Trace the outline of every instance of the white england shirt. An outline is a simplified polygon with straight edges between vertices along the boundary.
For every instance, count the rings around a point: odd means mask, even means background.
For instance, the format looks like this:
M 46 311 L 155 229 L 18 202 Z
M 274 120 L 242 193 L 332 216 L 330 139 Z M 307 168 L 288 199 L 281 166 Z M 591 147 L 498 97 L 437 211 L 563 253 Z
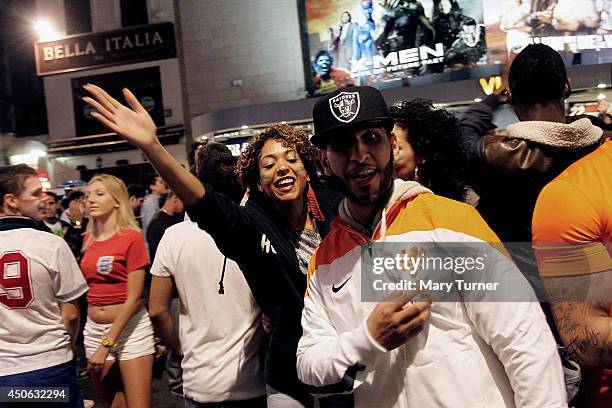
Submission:
M 69 336 L 62 322 L 60 304 L 72 301 L 84 294 L 88 288 L 85 280 L 67 244 L 58 236 L 31 228 L 18 228 L 0 231 L 0 376 L 16 374 L 50 367 L 70 361 L 72 357 Z M 25 217 L 9 217 L 16 220 Z

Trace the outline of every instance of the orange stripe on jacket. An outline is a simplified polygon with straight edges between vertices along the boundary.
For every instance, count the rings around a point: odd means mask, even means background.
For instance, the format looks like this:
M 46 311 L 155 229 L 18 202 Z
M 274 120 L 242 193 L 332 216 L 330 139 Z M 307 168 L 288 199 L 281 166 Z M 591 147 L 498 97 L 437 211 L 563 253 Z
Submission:
M 445 229 L 468 235 L 484 242 L 490 243 L 506 256 L 511 259 L 497 236 L 474 208 L 467 204 L 429 193 L 423 193 L 404 201 L 394 203 L 386 214 L 387 228 L 387 236 L 399 235 L 414 231 L 431 231 L 438 228 Z M 319 266 L 329 264 L 341 257 L 356 247 L 366 243 L 369 238 L 351 229 L 338 217 L 332 224 L 332 229 L 328 235 L 321 243 L 316 254 L 314 269 L 316 270 Z M 381 239 L 379 225 L 374 235 L 375 240 Z

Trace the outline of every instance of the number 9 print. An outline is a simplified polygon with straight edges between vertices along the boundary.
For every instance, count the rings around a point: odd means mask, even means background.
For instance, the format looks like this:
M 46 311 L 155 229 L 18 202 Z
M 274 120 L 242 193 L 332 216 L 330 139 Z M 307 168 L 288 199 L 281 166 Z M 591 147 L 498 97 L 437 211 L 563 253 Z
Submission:
M 34 297 L 31 288 L 31 281 L 29 273 L 29 259 L 20 251 L 4 252 L 0 258 L 0 302 L 9 309 L 24 309 L 29 307 Z

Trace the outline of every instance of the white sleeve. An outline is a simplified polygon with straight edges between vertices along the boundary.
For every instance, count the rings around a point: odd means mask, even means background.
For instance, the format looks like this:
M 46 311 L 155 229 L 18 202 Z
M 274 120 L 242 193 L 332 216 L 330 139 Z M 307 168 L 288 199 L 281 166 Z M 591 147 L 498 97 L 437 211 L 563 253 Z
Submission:
M 353 389 L 359 386 L 366 371 L 373 366 L 378 357 L 384 354 L 388 351 L 375 342 L 368 333 L 367 326 L 365 321 L 354 330 L 340 334 L 335 329 L 330 322 L 317 284 L 316 273 L 313 273 L 310 278 L 302 316 L 303 333 L 298 345 L 297 356 L 297 371 L 299 379 L 306 384 L 318 387 L 329 386 L 342 382 L 346 388 Z
M 53 274 L 53 282 L 55 294 L 59 302 L 66 303 L 75 300 L 88 291 L 88 286 L 81 270 L 75 259 L 73 254 L 65 241 L 58 237 L 56 242 L 58 243 L 50 262 L 50 268 Z
M 150 269 L 150 273 L 155 276 L 162 277 L 172 277 L 172 272 L 175 268 L 173 267 L 174 263 L 172 259 L 172 254 L 171 247 L 172 249 L 171 235 L 166 232 L 162 237 L 158 246 L 153 262 L 153 264 Z
M 554 338 L 543 312 L 529 283 L 515 265 L 502 254 L 494 250 L 497 259 L 489 264 L 486 280 L 500 282 L 502 287 L 513 288 L 518 301 L 487 301 L 486 296 L 476 299 L 471 294 L 466 294 L 465 298 L 475 300 L 465 302 L 466 311 L 472 323 L 485 342 L 491 346 L 504 368 L 514 392 L 515 407 L 566 407 L 566 393 L 562 366 Z

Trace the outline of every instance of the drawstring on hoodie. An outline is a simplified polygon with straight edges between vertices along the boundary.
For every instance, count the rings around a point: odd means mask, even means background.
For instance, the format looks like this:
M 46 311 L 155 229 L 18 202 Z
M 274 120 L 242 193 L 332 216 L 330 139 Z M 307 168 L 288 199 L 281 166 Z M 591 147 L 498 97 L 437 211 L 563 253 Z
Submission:
M 225 270 L 226 269 L 227 257 L 224 257 L 223 266 L 221 277 L 219 283 L 219 288 L 218 293 L 221 295 L 225 294 L 224 293 L 224 285 L 223 285 Z
M 381 219 L 380 230 L 381 241 L 384 242 L 387 234 L 386 209 L 387 208 L 383 208 L 382 213 Z
M 348 207 L 346 198 L 342 201 L 338 209 L 340 218 L 350 227 L 360 233 L 369 237 L 370 242 L 373 238 L 373 234 L 376 230 L 376 226 L 380 226 L 380 232 L 381 238 L 384 242 L 388 231 L 387 218 L 386 216 L 389 210 L 395 202 L 403 201 L 422 193 L 432 193 L 431 190 L 414 181 L 404 181 L 400 179 L 395 179 L 393 183 L 393 190 L 390 197 L 380 213 L 374 219 L 371 230 L 358 223 L 352 216 Z

